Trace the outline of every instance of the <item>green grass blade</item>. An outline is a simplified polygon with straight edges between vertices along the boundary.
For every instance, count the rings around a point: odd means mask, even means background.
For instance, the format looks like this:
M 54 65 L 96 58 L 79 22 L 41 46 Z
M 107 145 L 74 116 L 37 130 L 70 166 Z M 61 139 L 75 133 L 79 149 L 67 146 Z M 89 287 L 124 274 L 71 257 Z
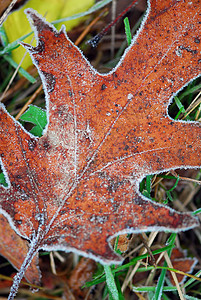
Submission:
M 128 45 L 128 47 L 131 43 L 132 38 L 130 26 L 129 21 L 127 16 L 124 20 L 125 27 L 125 31 Z
M 166 191 L 166 192 L 170 192 L 174 190 L 178 184 L 180 178 L 178 177 L 180 176 L 178 176 L 175 183 L 173 187 Z
M 133 286 L 132 289 L 135 292 L 140 292 L 138 293 L 147 292 L 154 292 L 156 288 L 152 286 L 137 287 Z M 177 291 L 177 287 L 175 286 L 166 286 L 164 287 L 163 288 L 163 292 L 175 292 Z M 185 299 L 196 300 L 197 300 L 199 299 L 191 296 L 185 295 Z M 163 294 L 162 299 L 170 299 L 164 294 Z
M 201 213 L 201 208 L 199 209 L 195 210 L 197 211 L 192 212 L 193 215 L 197 215 L 197 214 Z
M 157 287 L 151 286 L 138 287 L 132 286 L 132 290 L 135 292 L 155 292 L 156 288 Z M 177 288 L 174 286 L 164 286 L 162 290 L 163 291 L 165 292 L 166 290 L 166 292 L 177 291 Z
M 83 17 L 92 13 L 100 9 L 105 6 L 111 2 L 113 1 L 111 0 L 104 0 L 100 1 L 94 5 L 88 10 L 84 12 L 76 14 L 72 16 L 68 17 L 53 21 L 54 22 L 50 22 L 53 24 L 57 24 L 57 23 L 69 21 L 75 19 L 82 17 Z
M 124 41 L 117 52 L 115 56 L 115 57 L 118 61 L 119 59 L 123 53 L 127 45 L 126 41 Z M 132 37 L 133 35 L 137 30 L 140 26 L 140 25 L 142 22 L 146 13 L 143 13 L 143 14 L 132 29 L 131 31 Z
M 0 33 L 1 41 L 4 46 L 7 46 L 8 42 L 7 36 L 3 26 L 0 26 Z
M 165 300 L 171 300 L 168 296 L 167 298 L 167 294 L 166 296 L 163 292 L 162 295 L 162 299 Z
M 185 299 L 190 300 L 199 300 L 200 298 L 195 297 L 191 296 L 185 295 Z
M 176 117 L 177 119 L 178 117 L 178 115 L 181 111 L 185 116 L 186 112 L 186 111 L 183 105 L 180 100 L 176 95 L 174 98 L 174 100 L 179 110 L 179 112 Z M 188 117 L 187 115 L 186 120 L 191 120 L 189 116 Z
M 184 288 L 185 288 L 197 280 L 195 278 L 191 278 L 184 284 Z M 196 277 L 200 277 L 201 275 L 201 270 L 199 271 L 195 274 Z
M 112 270 L 112 274 L 114 274 L 118 273 L 118 275 L 120 275 L 124 273 L 124 270 L 128 269 L 130 267 L 135 265 L 139 260 L 144 259 L 151 256 L 147 253 L 146 254 L 138 256 L 138 257 L 132 259 L 131 262 L 128 263 L 118 267 Z M 106 280 L 105 275 L 105 273 L 97 278 L 89 282 L 85 283 L 86 284 L 82 287 L 90 287 L 97 284 L 104 282 Z M 171 244 L 167 246 L 160 249 L 155 250 L 151 253 L 154 255 L 159 254 L 170 249 L 174 248 L 174 245 Z M 154 267 L 149 267 L 152 268 Z M 120 272 L 122 273 L 119 273 Z
M 104 269 L 106 277 L 106 281 L 108 288 L 111 293 L 114 300 L 119 300 L 119 296 L 117 288 L 110 266 L 104 265 Z
M 13 50 L 19 47 L 20 46 L 19 42 L 20 44 L 20 41 L 22 41 L 32 34 L 34 33 L 32 32 L 29 33 L 25 35 L 13 42 L 7 45 L 4 49 L 0 51 L 0 55 L 3 55 L 9 53 Z
M 161 272 L 156 288 L 155 293 L 153 300 L 160 300 L 161 298 L 164 285 L 165 278 L 167 270 L 165 269 L 164 268 Z M 169 244 L 173 245 L 176 238 L 176 233 L 174 233 L 170 235 L 169 241 L 168 239 Z M 168 255 L 170 256 L 172 251 L 172 247 L 171 249 L 167 250 Z M 165 261 L 164 266 L 165 267 L 167 267 L 167 263 Z
M 150 198 L 151 196 L 151 185 L 152 175 L 148 175 L 146 178 L 146 189 L 149 194 Z
M 179 97 L 181 101 L 185 96 L 186 96 L 190 95 L 195 92 L 196 92 L 201 89 L 201 84 L 199 84 L 195 86 L 191 88 L 190 87 L 187 91 L 183 92 Z
M 125 299 L 121 291 L 121 286 L 118 278 L 116 275 L 115 280 L 118 291 L 119 296 L 119 300 L 125 300 Z

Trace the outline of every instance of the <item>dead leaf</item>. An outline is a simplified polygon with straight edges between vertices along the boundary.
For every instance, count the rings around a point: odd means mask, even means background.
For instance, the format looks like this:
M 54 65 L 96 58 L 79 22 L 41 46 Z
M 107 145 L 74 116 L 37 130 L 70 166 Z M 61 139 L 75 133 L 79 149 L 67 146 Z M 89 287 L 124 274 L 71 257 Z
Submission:
M 174 248 L 172 251 L 170 259 L 174 269 L 183 272 L 187 274 L 191 274 L 193 272 L 194 268 L 198 261 L 195 257 L 187 257 L 187 251 L 183 250 L 179 248 Z M 144 271 L 146 272 L 142 272 L 136 273 L 133 279 L 133 283 L 136 285 L 143 285 L 147 279 L 149 274 L 149 271 Z M 177 279 L 180 284 L 184 283 L 184 282 L 187 277 L 183 274 L 181 274 L 177 272 L 175 272 Z M 175 285 L 175 282 L 172 276 L 170 271 L 167 271 L 167 274 L 170 280 L 172 285 Z M 157 265 L 162 266 L 164 265 L 165 259 L 163 256 L 162 258 Z M 154 255 L 155 261 L 156 259 L 156 262 L 160 255 L 158 254 L 159 255 Z M 144 259 L 142 263 L 147 264 L 147 259 Z
M 26 256 L 29 249 L 29 243 L 25 240 L 24 240 L 11 228 L 9 223 L 6 218 L 2 215 L 0 215 L 0 254 L 6 258 L 17 270 L 19 270 Z M 39 285 L 40 283 L 40 272 L 38 266 L 37 268 L 38 262 L 38 254 L 36 254 L 36 255 L 29 266 L 26 272 L 25 273 L 25 278 L 31 283 L 35 285 Z
M 185 273 L 192 273 L 193 270 L 198 261 L 196 258 L 193 258 L 187 257 L 187 252 L 178 248 L 174 248 L 171 255 L 171 261 L 174 269 L 181 271 Z M 176 273 L 177 278 L 179 283 L 184 283 L 186 276 Z M 170 272 L 168 272 L 168 275 L 172 284 L 175 285 L 175 283 Z
M 88 291 L 88 289 L 86 288 L 84 289 L 82 288 L 84 284 L 92 279 L 92 276 L 96 268 L 96 264 L 93 260 L 82 257 L 78 264 L 76 266 L 72 271 L 71 275 L 68 280 L 68 282 L 69 286 L 75 297 L 75 299 L 84 299 Z
M 197 122 L 175 121 L 168 116 L 167 107 L 174 94 L 178 92 L 183 86 L 200 74 L 200 52 L 199 23 L 200 1 L 159 1 L 151 0 L 143 26 L 116 68 L 108 74 L 101 75 L 93 68 L 80 51 L 66 36 L 64 28 L 59 32 L 34 11 L 29 9 L 26 11 L 37 35 L 38 47 L 25 45 L 38 69 L 45 89 L 49 122 L 41 138 L 34 137 L 9 115 L 2 105 L 0 115 L 1 126 L 0 130 L 2 166 L 10 188 L 1 188 L 1 202 L 2 212 L 9 214 L 18 233 L 31 242 L 30 250 L 20 272 L 15 278 L 18 283 L 30 260 L 39 249 L 72 251 L 105 263 L 120 263 L 123 259 L 113 252 L 108 243 L 113 235 L 145 231 L 179 231 L 189 229 L 199 225 L 198 220 L 189 213 L 180 213 L 152 201 L 139 194 L 139 183 L 146 175 L 177 168 L 192 167 L 201 167 L 201 125 Z M 11 295 L 16 294 L 16 285 L 12 290 Z
M 129 246 L 130 240 L 127 236 L 127 234 L 123 234 L 125 235 L 121 235 L 116 238 L 112 239 L 110 242 L 113 248 L 116 246 L 116 249 L 122 251 L 120 252 L 125 252 L 127 251 Z

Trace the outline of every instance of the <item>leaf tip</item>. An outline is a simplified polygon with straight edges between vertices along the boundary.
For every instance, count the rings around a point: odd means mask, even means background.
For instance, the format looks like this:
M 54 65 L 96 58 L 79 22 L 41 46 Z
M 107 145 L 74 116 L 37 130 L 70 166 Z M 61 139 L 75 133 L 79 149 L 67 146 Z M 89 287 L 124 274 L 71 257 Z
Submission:
M 24 10 L 24 11 L 27 16 L 30 23 L 34 30 L 35 32 L 35 29 L 37 33 L 41 33 L 41 32 L 46 30 L 56 33 L 54 32 L 58 32 L 57 31 L 54 26 L 49 23 L 39 14 L 35 10 L 31 8 L 28 8 Z

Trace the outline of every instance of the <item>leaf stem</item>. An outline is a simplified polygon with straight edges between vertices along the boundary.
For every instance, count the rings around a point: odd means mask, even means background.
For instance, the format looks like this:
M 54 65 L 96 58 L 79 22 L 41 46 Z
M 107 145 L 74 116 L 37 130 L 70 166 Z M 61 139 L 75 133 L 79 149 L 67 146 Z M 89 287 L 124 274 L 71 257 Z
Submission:
M 41 239 L 41 232 L 40 227 L 37 235 L 31 242 L 29 250 L 25 259 L 24 260 L 23 264 L 22 264 L 20 269 L 16 275 L 14 277 L 12 286 L 9 293 L 8 300 L 13 300 L 17 293 L 19 288 L 20 283 L 24 275 L 32 260 L 38 251 L 39 240 Z

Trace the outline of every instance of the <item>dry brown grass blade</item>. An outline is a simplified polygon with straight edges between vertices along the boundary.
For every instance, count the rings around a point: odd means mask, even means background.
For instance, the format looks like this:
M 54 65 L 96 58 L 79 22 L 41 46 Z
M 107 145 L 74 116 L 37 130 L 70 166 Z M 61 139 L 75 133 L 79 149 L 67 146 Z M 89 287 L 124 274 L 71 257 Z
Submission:
M 98 16 L 94 19 L 91 22 L 80 35 L 75 42 L 75 45 L 79 45 L 84 38 L 89 32 L 91 29 L 101 18 L 107 11 L 107 9 L 103 9 L 105 10 L 102 10 Z
M 0 19 L 0 25 L 2 25 L 5 20 L 15 4 L 16 4 L 17 0 L 13 0 L 7 8 L 6 11 L 5 11 Z
M 20 293 L 25 296 L 27 296 L 29 297 L 25 299 L 32 299 L 30 300 L 36 299 L 36 300 L 40 298 L 44 299 L 53 300 L 62 300 L 62 298 L 57 296 L 51 295 L 44 292 L 40 291 L 36 293 L 34 293 L 30 290 L 21 288 L 20 290 L 19 288 L 19 293 Z M 20 298 L 18 299 L 23 299 L 26 297 Z
M 25 77 L 21 77 L 15 84 L 16 85 L 11 86 L 7 91 L 6 93 L 4 90 L 4 96 L 1 96 L 1 102 L 4 102 L 13 96 L 14 94 L 15 93 L 26 85 L 28 81 Z M 33 65 L 31 66 L 27 69 L 27 71 L 30 75 L 35 76 L 37 74 L 37 70 Z
M 181 300 L 185 300 L 184 296 L 180 287 L 176 274 L 174 272 L 170 271 L 175 283 L 175 284 L 177 288 L 178 293 Z M 168 255 L 166 251 L 164 255 L 164 256 L 167 263 L 168 267 L 173 269 L 173 266 L 169 256 Z
M 200 185 L 201 185 L 201 181 L 191 178 L 180 176 L 178 175 L 175 170 L 172 170 L 168 173 L 171 173 L 173 176 L 178 177 L 179 176 L 179 179 L 191 182 L 196 183 Z
M 201 282 L 201 278 L 198 277 L 188 273 L 186 273 L 182 271 L 172 268 L 168 268 L 168 271 L 172 271 L 170 272 L 181 274 L 181 275 L 189 277 Z M 163 267 L 158 266 L 155 268 L 159 269 L 163 269 Z
M 181 119 L 185 119 L 196 107 L 200 105 L 201 101 L 200 94 L 201 96 L 201 92 L 199 92 L 199 93 L 191 103 L 187 109 L 186 108 L 186 113 L 184 117 Z
M 36 289 L 44 290 L 44 288 L 30 283 L 23 281 L 21 281 L 21 284 L 23 284 Z M 13 277 L 12 279 L 11 277 L 0 274 L 0 278 L 4 280 L 11 281 L 13 281 Z
M 141 260 L 139 260 L 136 264 L 134 268 L 129 270 L 131 271 L 129 272 L 128 272 L 126 277 L 122 285 L 121 292 L 122 290 L 122 294 L 124 292 L 126 288 L 129 284 L 134 276 L 141 263 Z M 159 232 L 152 232 L 152 234 L 151 232 L 147 241 L 147 244 L 149 248 L 152 244 L 158 233 Z M 144 250 L 139 254 L 141 255 L 145 254 L 147 251 L 147 250 L 145 247 Z

